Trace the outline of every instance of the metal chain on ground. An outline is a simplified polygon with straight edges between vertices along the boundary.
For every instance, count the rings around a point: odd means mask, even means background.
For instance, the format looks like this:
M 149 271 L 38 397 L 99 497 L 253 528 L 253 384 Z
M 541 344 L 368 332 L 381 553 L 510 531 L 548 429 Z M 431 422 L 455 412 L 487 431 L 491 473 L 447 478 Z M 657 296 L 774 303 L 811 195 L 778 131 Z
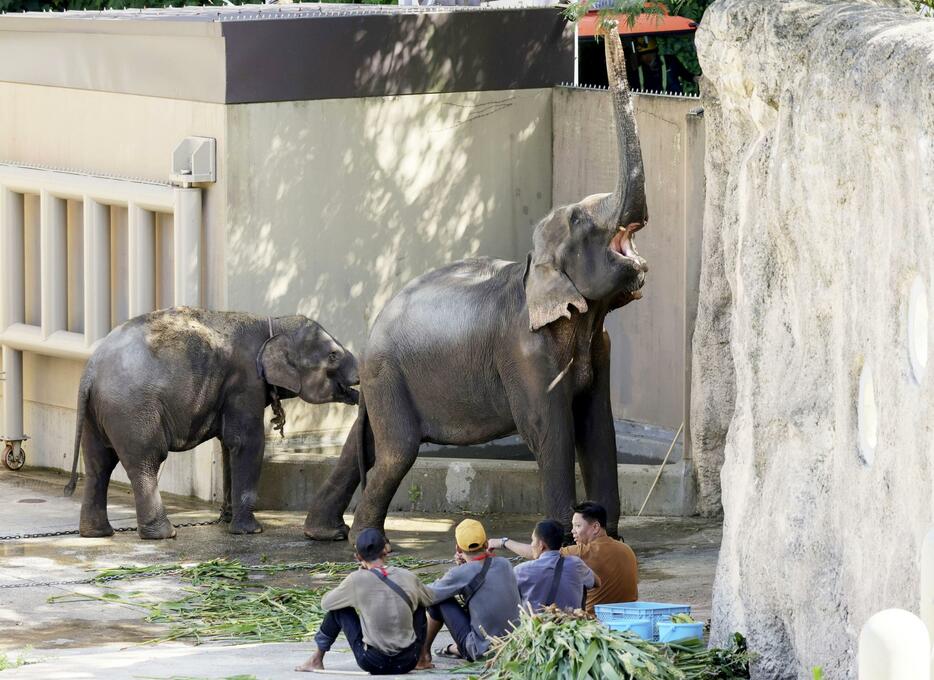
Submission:
M 177 575 L 181 573 L 183 569 L 178 569 L 168 570 L 160 569 L 147 572 L 143 572 L 126 574 L 119 574 L 103 577 L 92 577 L 83 579 L 40 582 L 32 582 L 28 581 L 6 584 L 0 584 L 0 589 L 5 589 L 35 587 L 44 587 L 66 585 L 78 585 L 105 584 L 109 582 L 121 580 L 132 580 L 152 577 Z
M 79 535 L 80 530 L 65 530 L 59 531 L 30 534 L 8 535 L 0 535 L 0 541 L 19 540 Z M 219 517 L 213 520 L 197 522 L 184 523 L 172 525 L 176 528 L 188 528 L 217 525 L 224 521 L 222 514 Z M 114 529 L 114 533 L 120 533 L 133 532 L 139 529 L 135 526 L 129 527 L 122 527 Z
M 104 584 L 115 581 L 124 580 L 134 580 L 152 577 L 172 576 L 182 574 L 184 568 L 170 570 L 160 569 L 144 572 L 121 574 L 116 574 L 104 577 L 92 577 L 83 579 L 42 582 L 31 582 L 27 581 L 7 584 L 0 584 L 0 590 L 5 589 L 36 587 L 45 587 L 67 585 L 79 585 Z M 309 569 L 322 565 L 335 566 L 356 566 L 358 562 L 323 562 L 319 563 L 295 563 L 264 565 L 242 565 L 246 571 L 269 571 L 271 567 L 278 571 L 285 571 Z M 417 568 L 455 563 L 454 559 L 434 559 L 421 561 Z M 519 561 L 520 557 L 507 558 L 511 562 Z

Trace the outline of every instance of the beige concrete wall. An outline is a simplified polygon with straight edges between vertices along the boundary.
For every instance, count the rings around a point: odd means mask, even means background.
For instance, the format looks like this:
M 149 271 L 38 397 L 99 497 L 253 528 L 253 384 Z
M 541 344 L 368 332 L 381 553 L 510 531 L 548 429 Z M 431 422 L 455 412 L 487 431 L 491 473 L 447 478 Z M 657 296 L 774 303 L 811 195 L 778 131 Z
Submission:
M 689 113 L 701 104 L 698 99 L 635 95 L 634 104 L 645 167 L 649 223 L 636 239 L 639 251 L 647 260 L 650 268 L 642 300 L 610 315 L 605 323 L 613 342 L 611 391 L 614 417 L 658 425 L 675 431 L 685 418 L 686 391 L 690 385 L 687 354 L 696 299 L 700 254 L 698 247 L 703 205 L 703 159 L 703 125 L 690 121 Z M 614 128 L 610 98 L 605 90 L 558 88 L 554 90 L 554 205 L 573 203 L 590 194 L 613 190 L 618 172 L 617 148 L 608 132 Z
M 207 136 L 217 139 L 218 183 L 204 191 L 205 229 L 203 245 L 205 305 L 212 307 L 225 307 L 224 260 L 226 209 L 226 109 L 220 105 L 159 98 L 0 82 L 0 161 L 86 171 L 90 173 L 162 181 L 168 181 L 173 147 L 186 136 Z M 74 410 L 82 363 L 24 353 L 25 430 L 34 439 L 26 444 L 28 465 L 70 468 L 74 434 Z M 171 455 L 162 475 L 161 489 L 211 499 L 214 485 L 214 446 L 209 444 L 199 448 L 198 453 Z M 27 300 L 34 299 L 38 308 L 38 289 L 27 291 Z M 114 290 L 114 300 L 125 300 L 126 290 Z M 72 264 L 80 258 L 77 247 L 69 254 Z M 121 467 L 114 478 L 127 481 Z
M 303 313 L 315 318 L 355 352 L 363 348 L 369 326 L 385 303 L 409 280 L 431 269 L 460 258 L 482 255 L 519 260 L 530 249 L 533 225 L 551 209 L 551 90 L 527 90 L 244 105 L 230 107 L 228 122 L 228 305 L 262 314 Z M 348 426 L 357 409 L 338 405 L 312 407 L 292 402 L 287 433 Z

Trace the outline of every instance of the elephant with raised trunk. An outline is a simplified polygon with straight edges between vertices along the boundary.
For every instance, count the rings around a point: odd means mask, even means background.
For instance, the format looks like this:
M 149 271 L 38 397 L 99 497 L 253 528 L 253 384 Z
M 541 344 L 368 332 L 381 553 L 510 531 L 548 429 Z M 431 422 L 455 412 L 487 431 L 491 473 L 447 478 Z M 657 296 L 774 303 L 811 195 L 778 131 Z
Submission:
M 518 432 L 532 451 L 539 467 L 546 514 L 569 526 L 575 495 L 575 452 L 588 497 L 607 507 L 609 532 L 615 532 L 619 515 L 615 436 L 610 400 L 610 340 L 603 326 L 606 315 L 640 296 L 648 269 L 632 238 L 647 222 L 643 164 L 625 71 L 625 56 L 615 29 L 605 41 L 620 160 L 618 181 L 614 193 L 589 196 L 578 203 L 555 209 L 534 228 L 533 247 L 525 262 L 478 259 L 460 261 L 425 274 L 409 283 L 383 308 L 372 329 L 362 365 L 360 410 L 335 470 L 313 499 L 305 524 L 305 534 L 312 539 L 342 540 L 350 532 L 341 517 L 359 483 L 365 486 L 354 516 L 354 532 L 366 527 L 382 528 L 391 498 L 415 460 L 421 443 L 474 445 Z
M 112 331 L 90 357 L 80 382 L 72 479 L 64 491 L 71 496 L 76 484 L 79 449 L 83 446 L 86 478 L 79 533 L 86 537 L 110 536 L 114 533 L 107 516 L 107 492 L 112 471 L 120 461 L 132 482 L 140 537 L 147 539 L 171 538 L 176 532 L 163 507 L 157 485 L 159 470 L 170 451 L 185 451 L 217 436 L 222 445 L 224 492 L 223 516 L 233 534 L 257 533 L 262 530 L 254 515 L 256 493 L 265 447 L 264 409 L 272 404 L 275 415 L 273 422 L 281 430 L 285 420 L 279 399 L 299 397 L 308 403 L 357 403 L 358 368 L 356 358 L 318 324 L 304 316 L 262 317 L 242 313 L 209 311 L 182 307 L 154 312 L 131 319 Z

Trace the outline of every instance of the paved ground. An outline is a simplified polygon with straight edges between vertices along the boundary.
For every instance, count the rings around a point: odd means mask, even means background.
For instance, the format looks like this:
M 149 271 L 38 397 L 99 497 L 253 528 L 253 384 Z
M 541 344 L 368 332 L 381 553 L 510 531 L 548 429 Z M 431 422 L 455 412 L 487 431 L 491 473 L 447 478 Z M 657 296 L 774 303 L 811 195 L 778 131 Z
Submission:
M 86 578 L 89 571 L 106 567 L 173 562 L 194 562 L 225 556 L 255 565 L 266 559 L 272 562 L 343 561 L 353 559 L 347 543 L 325 544 L 307 541 L 301 533 L 301 513 L 259 513 L 266 530 L 259 536 L 230 536 L 220 527 L 180 529 L 176 540 L 158 542 L 140 541 L 134 532 L 107 539 L 83 539 L 75 536 L 0 542 L 0 653 L 12 659 L 24 654 L 33 663 L 3 672 L 2 679 L 26 678 L 47 680 L 169 678 L 223 678 L 243 674 L 266 680 L 303 677 L 291 670 L 311 653 L 310 643 L 227 646 L 176 643 L 142 644 L 165 633 L 165 628 L 144 622 L 138 610 L 101 602 L 49 604 L 48 597 L 70 593 L 102 594 L 99 586 L 43 585 L 9 588 L 2 586 Z M 627 518 L 621 524 L 622 532 L 640 559 L 640 599 L 692 604 L 696 618 L 709 618 L 711 588 L 720 540 L 720 526 L 701 519 Z M 0 535 L 71 529 L 77 526 L 79 490 L 74 499 L 62 498 L 63 476 L 33 471 L 14 473 L 0 471 L 0 498 L 3 502 Z M 392 517 L 387 526 L 396 553 L 426 559 L 451 557 L 454 526 L 461 516 L 401 515 Z M 213 519 L 215 512 L 208 504 L 166 496 L 167 507 L 175 523 Z M 116 592 L 140 591 L 167 598 L 177 595 L 184 584 L 172 577 L 117 583 Z M 527 536 L 536 517 L 489 516 L 482 518 L 492 535 Z M 135 521 L 129 489 L 116 486 L 111 493 L 110 517 L 114 527 L 131 526 Z M 342 672 L 310 677 L 341 677 L 357 668 L 342 638 L 325 660 L 329 669 Z M 439 669 L 417 675 L 451 679 L 455 665 L 438 661 Z M 302 573 L 291 572 L 276 578 L 301 585 Z

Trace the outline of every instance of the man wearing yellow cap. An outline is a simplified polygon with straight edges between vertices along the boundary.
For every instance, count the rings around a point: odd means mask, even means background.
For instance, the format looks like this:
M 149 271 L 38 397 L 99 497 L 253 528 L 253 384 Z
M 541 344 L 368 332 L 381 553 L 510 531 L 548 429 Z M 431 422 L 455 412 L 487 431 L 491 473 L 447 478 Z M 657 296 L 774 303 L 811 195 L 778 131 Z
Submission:
M 495 557 L 489 552 L 486 534 L 481 522 L 467 518 L 455 528 L 456 547 L 455 558 L 456 565 L 439 580 L 429 585 L 435 604 L 428 608 L 428 628 L 422 658 L 430 658 L 431 645 L 443 625 L 447 626 L 456 643 L 435 652 L 445 656 L 454 656 L 474 660 L 484 655 L 490 647 L 489 637 L 500 636 L 509 631 L 518 618 L 520 600 L 516 579 L 509 561 L 501 557 Z

